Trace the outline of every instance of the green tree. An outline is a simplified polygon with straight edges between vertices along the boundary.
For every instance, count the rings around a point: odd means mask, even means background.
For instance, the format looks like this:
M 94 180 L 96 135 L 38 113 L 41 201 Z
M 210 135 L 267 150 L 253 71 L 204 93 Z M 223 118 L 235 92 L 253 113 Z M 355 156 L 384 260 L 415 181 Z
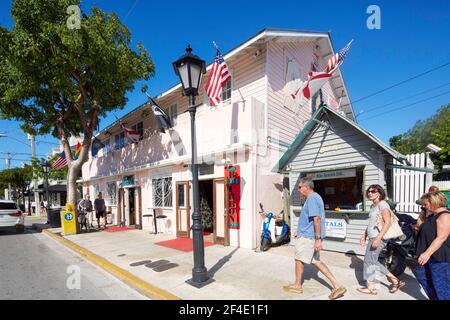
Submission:
M 93 134 L 99 124 L 99 117 L 103 117 L 110 111 L 124 107 L 127 101 L 126 92 L 133 90 L 136 81 L 147 79 L 154 74 L 154 66 L 150 56 L 142 44 L 137 44 L 137 52 L 132 50 L 130 32 L 114 13 L 106 13 L 94 7 L 91 15 L 82 12 L 78 23 L 72 24 L 67 22 L 77 22 L 77 15 L 67 9 L 80 7 L 80 0 L 14 0 L 12 6 L 13 27 L 9 29 L 0 26 L 0 118 L 21 120 L 23 131 L 33 134 L 46 134 L 50 133 L 59 138 L 64 148 L 68 164 L 68 202 L 76 203 L 76 178 L 83 164 L 87 160 Z M 68 141 L 70 136 L 76 136 L 84 134 L 81 152 L 77 160 L 73 159 Z
M 430 154 L 432 161 L 440 170 L 444 164 L 450 164 L 450 105 L 447 105 L 440 108 L 435 115 L 425 120 L 419 121 L 414 125 L 414 127 L 403 134 L 391 137 L 389 140 L 390 146 L 399 152 L 406 154 L 426 152 L 430 151 L 425 147 L 431 143 L 441 148 L 440 152 L 434 152 Z
M 24 195 L 27 188 L 29 186 L 33 176 L 32 166 L 27 165 L 22 168 L 17 168 L 7 169 L 0 171 L 0 179 L 1 183 L 0 187 L 3 191 L 11 185 L 12 192 L 15 198 L 20 202 L 24 203 Z

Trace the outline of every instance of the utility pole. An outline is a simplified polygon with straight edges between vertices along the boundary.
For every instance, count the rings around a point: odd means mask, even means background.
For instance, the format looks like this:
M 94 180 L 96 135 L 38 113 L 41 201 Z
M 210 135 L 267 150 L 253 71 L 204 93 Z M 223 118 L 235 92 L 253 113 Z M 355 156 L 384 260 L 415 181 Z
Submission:
M 33 180 L 32 182 L 34 191 L 35 205 L 35 215 L 39 215 L 41 213 L 37 210 L 40 210 L 40 202 L 38 188 L 38 182 L 35 175 L 33 175 Z M 32 160 L 36 159 L 35 142 L 35 136 L 33 135 L 28 134 L 28 139 L 30 140 L 32 156 Z
M 11 159 L 11 154 L 12 153 L 8 152 L 6 158 L 6 165 L 7 169 L 10 169 Z M 8 183 L 8 190 L 7 194 L 5 194 L 7 200 L 11 200 L 11 185 L 12 184 Z

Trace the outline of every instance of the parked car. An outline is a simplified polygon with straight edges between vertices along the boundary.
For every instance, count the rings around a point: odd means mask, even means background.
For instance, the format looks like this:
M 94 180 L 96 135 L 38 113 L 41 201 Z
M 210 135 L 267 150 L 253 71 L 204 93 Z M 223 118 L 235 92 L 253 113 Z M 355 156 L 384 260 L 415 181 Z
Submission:
M 16 233 L 23 233 L 25 229 L 25 216 L 23 212 L 19 210 L 17 205 L 14 201 L 8 200 L 0 200 L 0 229 L 15 228 Z

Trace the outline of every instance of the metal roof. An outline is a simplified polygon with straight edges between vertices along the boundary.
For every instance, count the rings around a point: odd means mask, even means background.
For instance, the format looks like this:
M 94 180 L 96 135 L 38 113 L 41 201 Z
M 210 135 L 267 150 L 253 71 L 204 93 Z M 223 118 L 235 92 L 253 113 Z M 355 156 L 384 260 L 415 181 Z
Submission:
M 408 160 L 406 156 L 398 152 L 386 145 L 379 139 L 374 135 L 368 131 L 364 129 L 355 122 L 337 112 L 326 105 L 322 105 L 314 114 L 291 145 L 286 151 L 272 170 L 272 172 L 282 172 L 286 166 L 297 154 L 298 149 L 303 141 L 308 138 L 309 135 L 312 131 L 315 126 L 319 125 L 318 120 L 323 114 L 330 113 L 336 116 L 359 131 L 375 143 L 393 157 L 400 161 Z

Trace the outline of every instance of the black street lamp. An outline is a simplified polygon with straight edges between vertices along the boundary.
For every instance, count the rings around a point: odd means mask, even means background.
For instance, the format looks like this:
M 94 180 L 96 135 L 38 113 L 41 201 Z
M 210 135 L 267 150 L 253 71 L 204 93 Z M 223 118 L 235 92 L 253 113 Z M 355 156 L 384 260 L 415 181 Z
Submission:
M 50 209 L 49 196 L 49 192 L 48 187 L 49 189 L 48 176 L 51 168 L 51 164 L 47 161 L 42 164 L 43 170 L 45 177 L 45 181 L 46 201 L 46 208 L 47 220 L 47 224 L 51 224 Z M 36 205 L 36 207 L 37 209 L 38 205 Z
M 188 110 L 190 114 L 191 122 L 191 138 L 192 160 L 191 166 L 193 190 L 194 208 L 192 216 L 193 244 L 194 266 L 192 270 L 192 279 L 187 280 L 186 282 L 198 288 L 200 288 L 214 281 L 213 279 L 208 277 L 204 261 L 204 252 L 203 229 L 199 207 L 200 202 L 199 197 L 198 170 L 195 125 L 195 116 L 196 112 L 195 97 L 198 93 L 199 88 L 202 76 L 206 71 L 205 61 L 193 54 L 190 45 L 186 49 L 186 53 L 173 63 L 175 73 L 179 76 L 183 89 L 183 94 L 189 97 L 189 106 Z

